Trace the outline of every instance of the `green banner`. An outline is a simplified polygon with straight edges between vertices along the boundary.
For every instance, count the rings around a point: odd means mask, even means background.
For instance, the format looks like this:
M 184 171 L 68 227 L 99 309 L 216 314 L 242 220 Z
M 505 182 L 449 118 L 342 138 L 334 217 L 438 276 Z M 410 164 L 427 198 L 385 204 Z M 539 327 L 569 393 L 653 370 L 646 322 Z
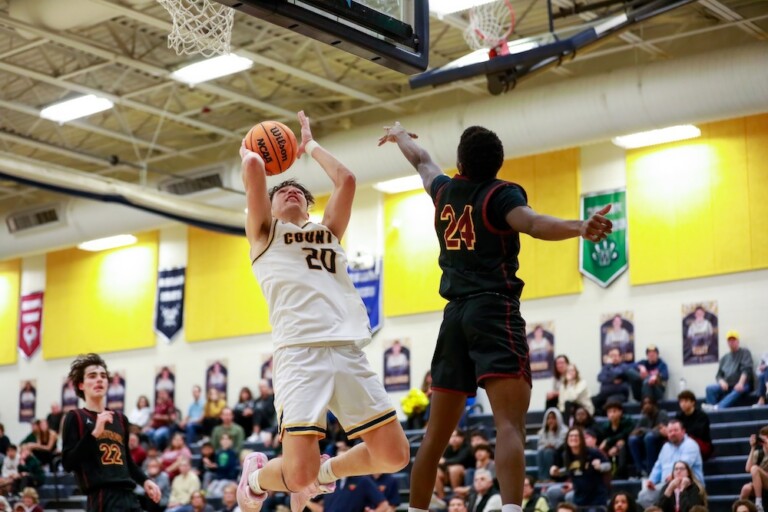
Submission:
M 626 193 L 624 189 L 612 191 L 589 194 L 581 196 L 581 220 L 586 219 L 607 205 L 611 204 L 611 211 L 605 216 L 613 222 L 613 232 L 603 241 L 596 243 L 584 239 L 580 239 L 580 272 L 603 287 L 607 287 L 619 276 L 625 271 L 628 265 L 628 243 L 626 209 Z

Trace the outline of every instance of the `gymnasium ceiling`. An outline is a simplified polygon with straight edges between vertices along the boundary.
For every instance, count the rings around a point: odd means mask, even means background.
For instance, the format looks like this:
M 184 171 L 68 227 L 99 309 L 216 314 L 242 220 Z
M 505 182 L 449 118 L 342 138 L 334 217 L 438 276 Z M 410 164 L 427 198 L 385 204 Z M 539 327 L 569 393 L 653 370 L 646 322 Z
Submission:
M 105 21 L 58 31 L 32 30 L 9 15 L 11 0 L 0 0 L 0 156 L 102 175 L 133 183 L 153 183 L 165 176 L 232 158 L 245 131 L 256 122 L 265 119 L 287 120 L 296 129 L 294 112 L 302 108 L 311 116 L 316 136 L 378 122 L 384 124 L 405 116 L 489 96 L 483 77 L 434 89 L 410 90 L 406 76 L 237 12 L 232 45 L 256 61 L 250 70 L 191 88 L 169 78 L 170 72 L 194 59 L 178 56 L 165 45 L 171 18 L 154 0 L 82 0 L 78 2 L 114 10 L 114 17 Z M 768 0 L 699 0 L 640 25 L 576 59 L 518 85 L 525 88 L 624 67 L 730 47 L 768 38 Z M 38 117 L 40 108 L 74 94 L 103 91 L 116 98 L 114 109 L 62 125 Z M 467 21 L 461 14 L 431 20 L 430 65 L 440 66 L 469 53 L 461 32 Z M 51 193 L 0 179 L 0 216 L 51 200 Z M 529 37 L 547 32 L 546 0 L 511 0 L 517 14 L 516 37 Z M 591 14 L 580 14 L 557 21 L 557 28 L 584 24 Z M 553 0 L 554 7 L 570 5 L 571 0 Z M 109 163 L 116 156 L 118 165 Z

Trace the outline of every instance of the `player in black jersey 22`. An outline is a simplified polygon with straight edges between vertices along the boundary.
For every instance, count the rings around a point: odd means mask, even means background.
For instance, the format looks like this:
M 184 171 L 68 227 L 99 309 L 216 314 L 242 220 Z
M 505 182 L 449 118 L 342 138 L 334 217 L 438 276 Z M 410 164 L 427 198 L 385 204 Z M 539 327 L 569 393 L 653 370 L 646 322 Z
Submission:
M 496 179 L 504 159 L 502 143 L 493 131 L 477 126 L 467 128 L 462 134 L 457 153 L 458 174 L 453 178 L 444 175 L 427 151 L 412 141 L 416 137 L 397 123 L 387 128 L 378 145 L 393 141 L 418 172 L 435 205 L 435 226 L 440 246 L 439 264 L 442 270 L 440 293 L 447 301 L 431 368 L 433 392 L 429 425 L 412 470 L 409 512 L 424 512 L 428 509 L 439 462 L 451 434 L 464 411 L 466 396 L 475 394 L 478 384 L 486 389 L 492 406 L 497 434 L 495 461 L 502 499 L 502 512 L 521 512 L 524 471 L 525 416 L 530 401 L 531 375 L 524 321 L 519 312 L 519 300 L 524 283 L 516 276 L 520 246 L 519 232 L 544 240 L 561 240 L 580 236 L 597 243 L 611 233 L 612 223 L 603 216 L 611 209 L 607 206 L 586 221 L 564 220 L 534 212 L 528 205 L 525 190 L 516 184 Z
M 109 379 L 106 363 L 98 354 L 80 355 L 71 365 L 69 376 L 75 387 L 78 397 L 85 400 L 85 407 L 68 412 L 63 422 L 63 465 L 65 470 L 74 472 L 82 491 L 87 497 L 87 512 L 113 512 L 142 511 L 141 505 L 133 491 L 137 484 L 143 486 L 147 496 L 155 502 L 160 501 L 161 491 L 132 460 L 128 446 L 128 420 L 122 413 L 106 409 L 105 402 Z

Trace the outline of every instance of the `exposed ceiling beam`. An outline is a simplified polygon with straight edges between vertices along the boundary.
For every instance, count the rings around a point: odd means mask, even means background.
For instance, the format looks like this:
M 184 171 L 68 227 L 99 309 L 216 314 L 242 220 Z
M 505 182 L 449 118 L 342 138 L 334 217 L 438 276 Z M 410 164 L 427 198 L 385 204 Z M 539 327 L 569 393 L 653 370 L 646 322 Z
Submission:
M 52 153 L 82 161 L 90 164 L 103 165 L 107 163 L 107 159 L 98 157 L 77 151 L 57 146 L 25 137 L 4 132 L 0 132 L 0 139 L 6 140 L 13 143 Z
M 718 17 L 726 21 L 739 21 L 744 19 L 741 15 L 724 5 L 719 0 L 699 0 L 699 4 L 703 6 Z M 748 22 L 739 25 L 739 28 L 745 32 L 761 40 L 765 40 L 768 39 L 768 33 L 752 22 Z

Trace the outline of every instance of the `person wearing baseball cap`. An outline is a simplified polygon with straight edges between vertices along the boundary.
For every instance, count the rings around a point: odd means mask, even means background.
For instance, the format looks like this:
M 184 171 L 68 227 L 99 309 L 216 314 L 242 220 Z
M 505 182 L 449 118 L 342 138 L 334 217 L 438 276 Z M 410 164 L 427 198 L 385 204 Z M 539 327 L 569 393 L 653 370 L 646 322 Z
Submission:
M 633 396 L 640 401 L 648 396 L 658 403 L 663 399 L 669 377 L 669 372 L 666 362 L 660 358 L 658 346 L 651 344 L 646 347 L 646 358 L 640 361 L 635 365 L 640 378 L 632 382 Z
M 748 393 L 752 390 L 753 370 L 753 362 L 751 353 L 748 349 L 740 347 L 740 337 L 738 331 L 730 330 L 725 334 L 730 351 L 720 359 L 718 371 L 716 375 L 717 383 L 706 387 L 706 403 L 701 407 L 706 411 L 718 410 L 733 406 L 739 397 Z

